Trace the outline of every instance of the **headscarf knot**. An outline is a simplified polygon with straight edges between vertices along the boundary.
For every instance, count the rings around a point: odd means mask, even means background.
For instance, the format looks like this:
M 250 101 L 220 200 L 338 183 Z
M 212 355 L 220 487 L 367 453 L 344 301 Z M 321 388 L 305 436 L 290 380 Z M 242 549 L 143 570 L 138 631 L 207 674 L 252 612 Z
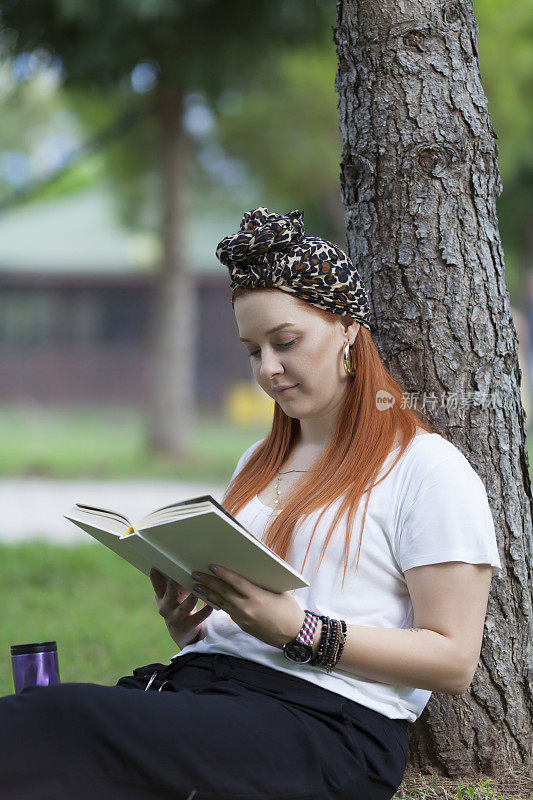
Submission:
M 269 213 L 267 207 L 261 207 L 243 214 L 239 232 L 224 238 L 219 244 L 216 251 L 217 258 L 226 266 L 254 260 L 268 252 L 284 252 L 301 240 L 304 234 L 303 212 L 296 210 L 284 215 L 275 212 Z

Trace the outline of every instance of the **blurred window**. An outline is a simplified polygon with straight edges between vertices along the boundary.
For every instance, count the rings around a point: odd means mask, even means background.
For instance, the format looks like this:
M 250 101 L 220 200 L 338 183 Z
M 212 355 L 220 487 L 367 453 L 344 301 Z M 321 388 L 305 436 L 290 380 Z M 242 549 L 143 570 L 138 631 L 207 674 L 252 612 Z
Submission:
M 106 341 L 123 342 L 139 342 L 144 339 L 147 314 L 147 297 L 144 291 L 136 289 L 122 289 L 109 289 L 103 298 L 104 331 Z
M 27 345 L 45 345 L 53 338 L 55 323 L 59 309 L 58 298 L 53 292 L 45 291 L 11 290 L 3 293 L 0 305 L 0 342 Z
M 103 305 L 100 297 L 94 292 L 76 292 L 72 298 L 70 324 L 65 325 L 61 333 L 61 338 L 65 343 L 70 341 L 79 345 L 98 343 L 104 340 L 104 322 Z
M 48 290 L 9 289 L 3 291 L 0 301 L 0 344 L 42 346 L 53 344 L 72 344 L 76 346 L 99 345 L 118 343 L 139 343 L 146 340 L 149 318 L 149 294 L 144 289 L 119 287 L 119 288 Z

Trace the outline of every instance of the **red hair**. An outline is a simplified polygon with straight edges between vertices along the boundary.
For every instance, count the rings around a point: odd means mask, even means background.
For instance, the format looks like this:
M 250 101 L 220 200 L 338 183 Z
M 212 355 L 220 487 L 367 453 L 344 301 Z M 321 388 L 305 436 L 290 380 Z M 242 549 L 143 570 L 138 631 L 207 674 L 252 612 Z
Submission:
M 285 505 L 270 522 L 261 541 L 286 560 L 298 521 L 316 510 L 322 509 L 312 533 L 301 570 L 305 563 L 316 528 L 328 506 L 341 497 L 340 503 L 322 549 L 319 565 L 335 528 L 343 514 L 348 513 L 345 536 L 343 586 L 348 565 L 350 541 L 354 518 L 364 492 L 369 485 L 360 535 L 356 567 L 358 563 L 367 508 L 371 489 L 388 475 L 415 436 L 417 425 L 430 433 L 436 432 L 421 411 L 402 407 L 402 388 L 386 369 L 366 328 L 361 325 L 354 342 L 350 347 L 350 362 L 356 374 L 348 378 L 348 388 L 339 413 L 335 430 L 326 448 L 307 473 L 303 483 L 299 481 L 287 496 Z M 300 421 L 286 415 L 279 404 L 275 402 L 272 427 L 264 442 L 257 447 L 228 488 L 222 503 L 227 510 L 234 515 L 271 482 L 290 454 L 300 431 Z M 393 447 L 398 431 L 401 445 L 397 458 L 383 477 L 374 483 L 387 456 Z M 312 309 L 328 321 L 343 319 L 340 315 L 319 308 L 293 295 L 299 306 Z M 395 400 L 385 412 L 376 407 L 376 398 L 379 391 L 388 392 Z M 233 291 L 232 302 L 244 293 L 257 290 L 239 286 Z M 261 287 L 260 291 L 281 291 L 277 288 Z

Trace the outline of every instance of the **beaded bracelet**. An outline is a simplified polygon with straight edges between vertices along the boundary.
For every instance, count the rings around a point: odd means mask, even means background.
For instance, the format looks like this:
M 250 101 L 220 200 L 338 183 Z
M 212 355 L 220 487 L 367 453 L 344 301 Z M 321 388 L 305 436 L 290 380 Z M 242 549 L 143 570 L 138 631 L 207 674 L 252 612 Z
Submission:
M 330 653 L 334 637 L 335 627 L 335 621 L 327 616 L 323 620 L 322 634 L 319 645 L 317 656 L 313 663 L 317 666 L 327 666 L 330 659 Z
M 321 664 L 323 656 L 325 651 L 325 647 L 327 642 L 327 634 L 329 623 L 329 617 L 321 614 L 320 619 L 322 623 L 321 635 L 317 652 L 316 656 L 312 657 L 309 663 L 312 666 L 317 666 Z
M 326 668 L 327 673 L 330 673 L 337 662 L 340 646 L 342 629 L 340 620 L 335 620 L 336 625 L 336 629 L 334 641 L 333 645 L 328 662 Z
M 335 619 L 334 621 L 333 631 L 329 648 L 326 652 L 325 665 L 328 673 L 330 673 L 335 662 L 339 646 L 341 628 L 339 620 Z
M 323 659 L 322 662 L 322 666 L 326 666 L 330 663 L 333 650 L 336 632 L 337 631 L 335 619 L 331 618 L 330 621 L 328 633 L 328 638 Z
M 312 658 L 309 663 L 312 666 L 324 666 L 329 674 L 339 661 L 343 651 L 346 639 L 347 629 L 346 622 L 342 620 L 331 619 L 323 614 L 320 618 L 322 622 L 322 627 L 318 650 L 316 657 Z
M 338 654 L 336 664 L 340 660 L 343 651 L 347 636 L 347 626 L 345 621 L 341 619 L 341 624 L 342 630 L 340 646 Z
M 331 648 L 331 644 L 333 639 L 335 624 L 334 619 L 328 617 L 328 624 L 326 634 L 326 639 L 324 643 L 324 649 L 323 647 L 322 657 L 319 663 L 319 666 L 325 666 L 328 662 L 328 655 Z
M 347 628 L 346 624 L 344 620 L 340 620 L 339 622 L 341 630 L 338 643 L 334 657 L 332 663 L 328 669 L 328 674 L 336 666 L 341 657 L 346 639 L 346 634 Z

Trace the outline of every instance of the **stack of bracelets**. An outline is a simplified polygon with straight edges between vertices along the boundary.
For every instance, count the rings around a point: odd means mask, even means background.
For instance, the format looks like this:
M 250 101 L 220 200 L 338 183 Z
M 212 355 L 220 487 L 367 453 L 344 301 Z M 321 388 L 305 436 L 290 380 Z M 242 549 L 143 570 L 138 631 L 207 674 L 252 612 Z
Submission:
M 339 661 L 341 657 L 346 639 L 347 626 L 344 620 L 332 619 L 327 616 L 314 614 L 322 621 L 321 637 L 316 657 L 312 657 L 310 661 L 308 662 L 310 666 L 320 666 L 325 667 L 328 675 Z

